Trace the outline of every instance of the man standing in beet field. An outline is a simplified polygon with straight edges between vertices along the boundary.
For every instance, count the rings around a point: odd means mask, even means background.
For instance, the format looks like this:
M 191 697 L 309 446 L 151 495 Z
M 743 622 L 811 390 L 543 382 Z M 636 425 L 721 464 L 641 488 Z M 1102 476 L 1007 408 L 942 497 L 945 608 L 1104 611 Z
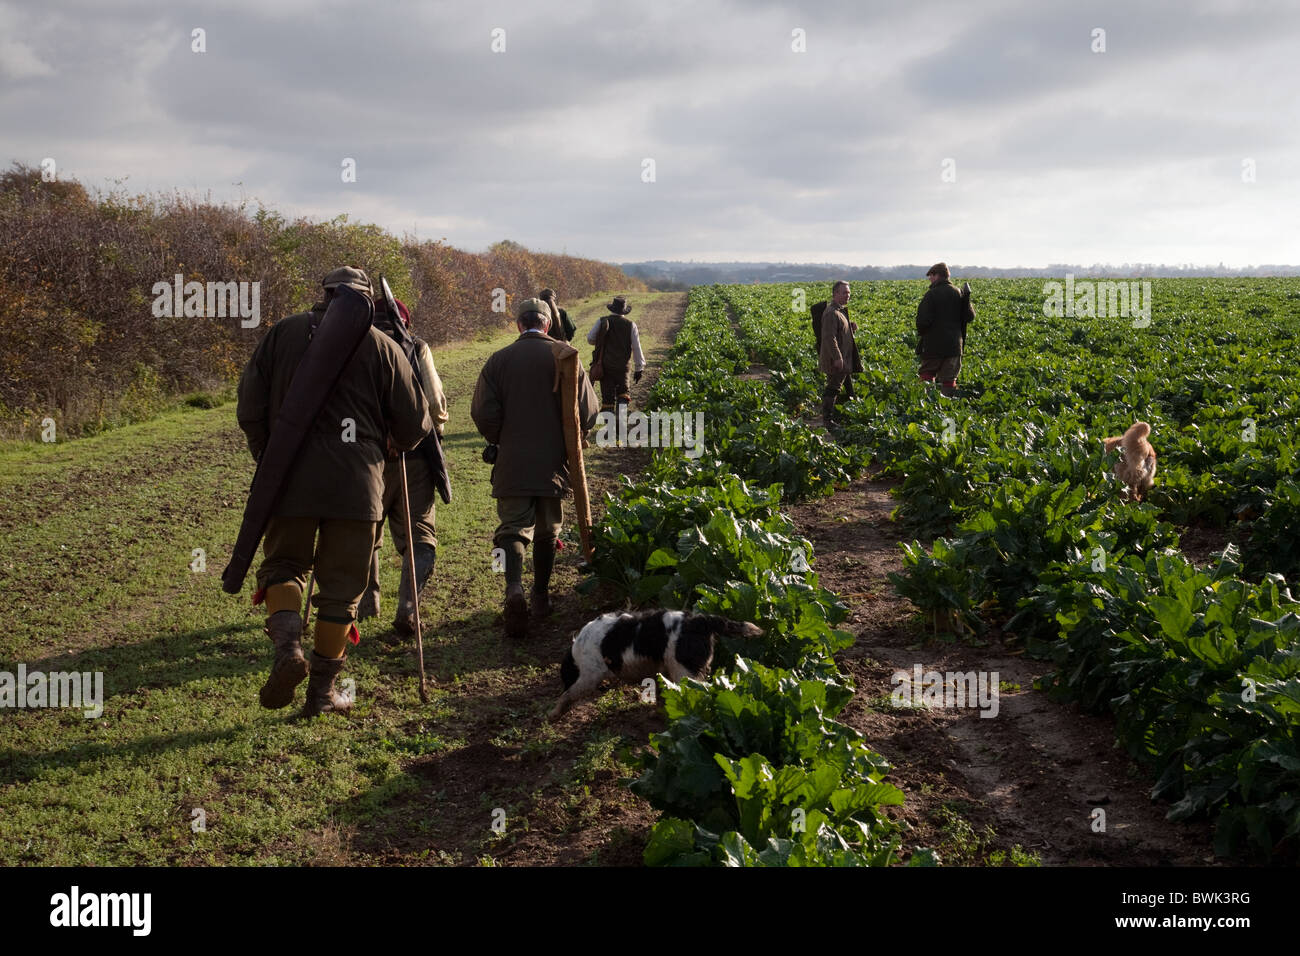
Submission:
M 831 299 L 822 314 L 821 350 L 819 357 L 819 370 L 827 375 L 827 383 L 822 396 L 823 422 L 828 429 L 837 423 L 838 417 L 836 409 L 837 398 L 853 370 L 854 344 L 853 331 L 844 308 L 850 300 L 851 292 L 848 282 L 841 280 L 835 283 Z
M 938 382 L 944 395 L 953 395 L 960 370 L 964 343 L 965 328 L 973 314 L 969 314 L 969 303 L 951 283 L 949 270 L 945 262 L 938 262 L 926 274 L 931 285 L 918 306 L 916 325 L 920 362 L 919 377 L 924 382 Z

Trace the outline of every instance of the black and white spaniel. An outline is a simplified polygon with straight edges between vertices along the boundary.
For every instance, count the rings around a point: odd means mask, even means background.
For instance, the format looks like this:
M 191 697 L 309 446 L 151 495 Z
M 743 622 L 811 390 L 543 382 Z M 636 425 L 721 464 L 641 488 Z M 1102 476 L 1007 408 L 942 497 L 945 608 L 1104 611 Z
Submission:
M 595 696 L 606 677 L 633 684 L 661 672 L 671 681 L 678 682 L 687 677 L 706 677 L 714 652 L 716 634 L 749 639 L 761 635 L 763 631 L 753 624 L 733 621 L 722 617 L 671 610 L 620 614 L 610 613 L 586 624 L 577 635 L 560 666 L 561 677 L 565 690 L 549 716 L 554 719 L 562 715 L 579 700 Z

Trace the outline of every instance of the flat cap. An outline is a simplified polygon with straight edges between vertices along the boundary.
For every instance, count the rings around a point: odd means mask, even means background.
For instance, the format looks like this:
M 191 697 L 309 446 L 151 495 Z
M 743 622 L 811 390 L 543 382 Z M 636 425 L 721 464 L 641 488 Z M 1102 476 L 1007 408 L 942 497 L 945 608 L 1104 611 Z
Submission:
M 369 296 L 372 292 L 372 286 L 366 273 L 362 270 L 347 265 L 330 271 L 322 280 L 322 286 L 327 290 L 341 285 L 350 287 Z
M 522 302 L 519 307 L 517 313 L 518 318 L 522 319 L 524 315 L 530 312 L 536 312 L 541 314 L 549 319 L 551 316 L 551 312 L 547 303 L 543 300 L 539 298 L 530 298 Z

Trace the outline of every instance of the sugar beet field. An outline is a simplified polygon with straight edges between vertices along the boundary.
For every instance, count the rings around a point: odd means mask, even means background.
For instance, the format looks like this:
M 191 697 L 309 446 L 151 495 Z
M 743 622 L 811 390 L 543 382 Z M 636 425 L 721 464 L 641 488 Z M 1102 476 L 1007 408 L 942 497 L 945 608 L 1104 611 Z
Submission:
M 12 620 L 0 642 L 0 670 L 103 672 L 103 715 L 90 719 L 67 709 L 7 709 L 0 718 L 0 864 L 869 865 L 955 866 L 1296 864 L 1300 835 L 1300 607 L 1289 588 L 1300 572 L 1299 279 L 1152 279 L 1149 315 L 1046 314 L 1043 280 L 979 280 L 959 394 L 949 398 L 916 380 L 913 319 L 925 282 L 855 282 L 849 307 L 864 367 L 834 433 L 821 426 L 819 376 L 807 309 L 828 287 L 719 286 L 631 297 L 651 365 L 633 408 L 704 415 L 704 454 L 669 448 L 594 448 L 590 467 L 597 515 L 596 560 L 583 570 L 571 545 L 557 561 L 557 614 L 522 644 L 505 641 L 489 549 L 496 518 L 467 407 L 481 363 L 514 335 L 443 349 L 435 355 L 452 404 L 447 444 L 456 499 L 439 513 L 439 567 L 425 614 L 430 703 L 416 696 L 414 655 L 388 628 L 398 571 L 390 543 L 384 553 L 385 609 L 348 658 L 359 704 L 349 717 L 298 722 L 256 705 L 270 656 L 261 613 L 219 589 L 252 468 L 230 405 L 186 410 L 70 444 L 10 444 L 0 454 L 0 583 Z M 761 625 L 762 639 L 720 642 L 710 681 L 613 688 L 553 723 L 545 718 L 559 693 L 558 663 L 571 636 L 598 613 L 631 607 L 694 608 Z M 1146 420 L 1160 468 L 1145 501 L 1127 501 L 1100 440 Z M 596 296 L 571 308 L 583 329 L 602 313 Z

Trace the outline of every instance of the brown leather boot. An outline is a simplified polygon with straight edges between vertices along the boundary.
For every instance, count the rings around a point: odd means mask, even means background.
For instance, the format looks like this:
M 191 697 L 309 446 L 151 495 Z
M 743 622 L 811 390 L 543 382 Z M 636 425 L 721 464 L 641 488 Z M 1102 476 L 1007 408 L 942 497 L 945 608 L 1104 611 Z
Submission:
M 266 631 L 273 641 L 275 652 L 274 662 L 269 676 L 259 693 L 259 699 L 262 706 L 268 709 L 280 709 L 292 702 L 296 687 L 308 676 L 308 664 L 304 657 L 300 643 L 302 619 L 296 611 L 283 610 L 268 616 Z
M 521 583 L 509 583 L 507 587 L 503 613 L 506 636 L 512 638 L 522 638 L 526 636 L 528 625 L 528 606 Z
M 346 713 L 351 709 L 353 702 L 352 697 L 335 692 L 335 681 L 342 670 L 346 658 L 325 658 L 313 651 L 311 655 L 310 674 L 306 695 L 306 701 L 299 717 L 308 718 L 331 712 Z

